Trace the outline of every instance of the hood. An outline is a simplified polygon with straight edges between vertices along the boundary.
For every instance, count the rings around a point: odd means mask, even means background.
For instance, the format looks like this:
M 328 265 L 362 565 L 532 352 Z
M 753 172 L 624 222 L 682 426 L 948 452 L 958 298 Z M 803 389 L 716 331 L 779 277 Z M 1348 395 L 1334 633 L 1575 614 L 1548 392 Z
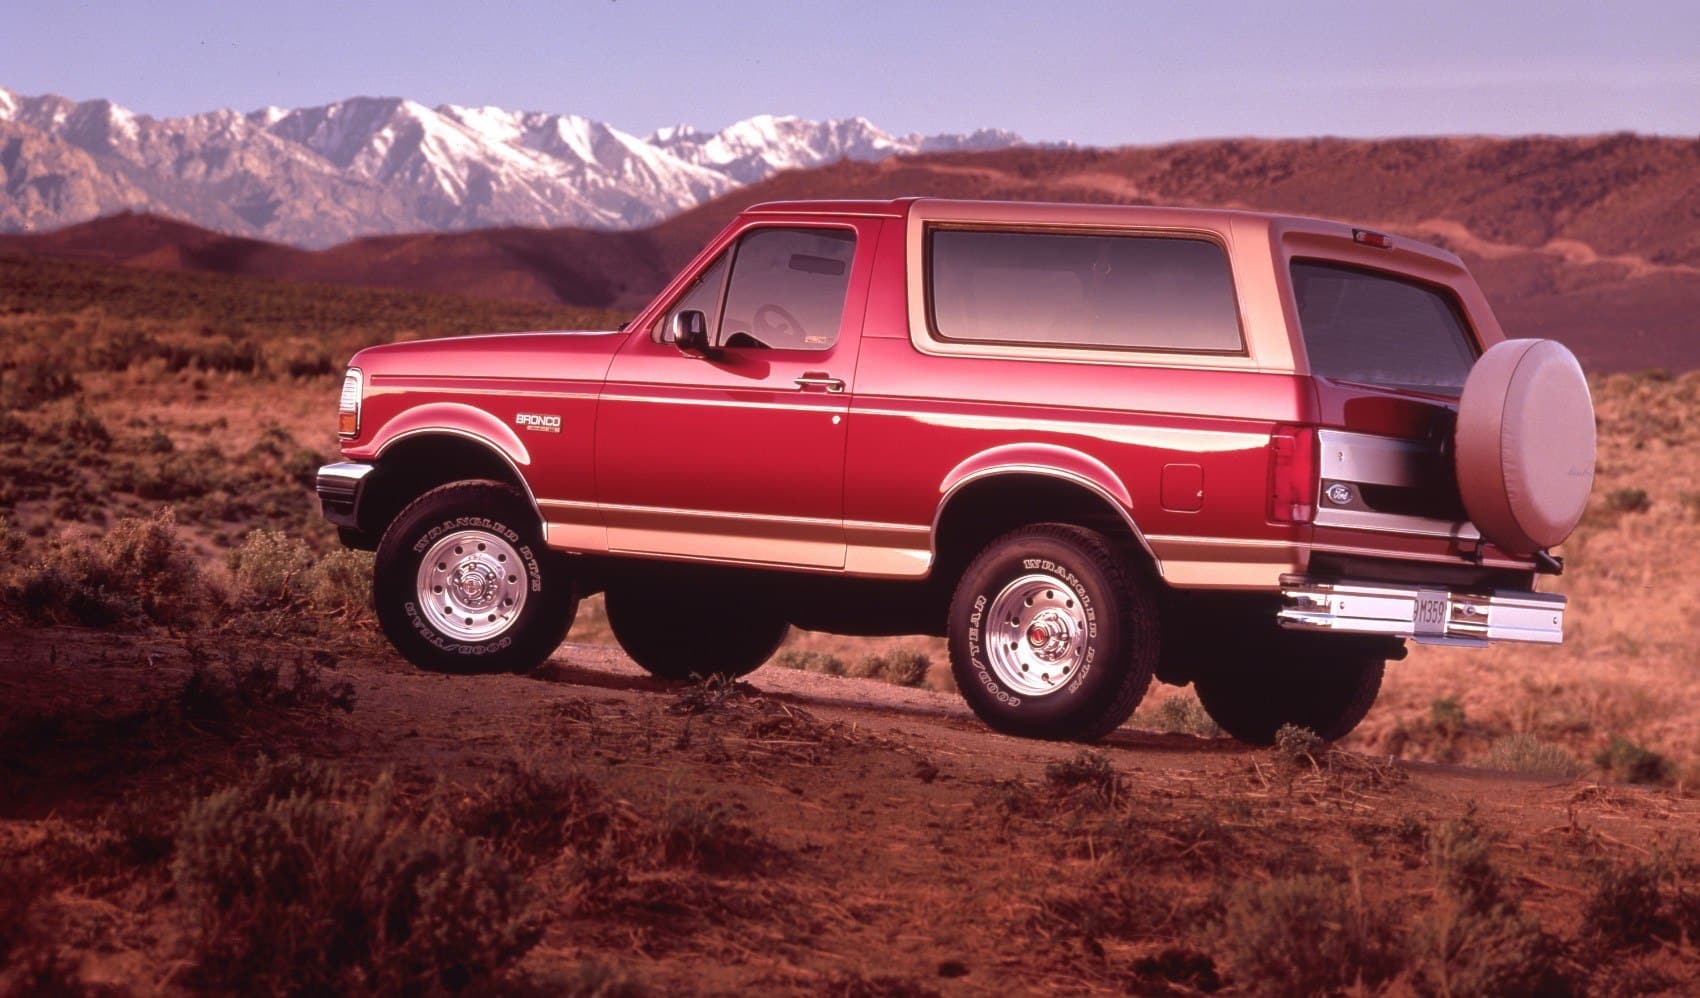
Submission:
M 615 352 L 624 340 L 626 331 L 562 331 L 552 332 L 489 334 L 400 342 L 369 347 L 359 351 L 349 363 L 365 372 L 368 385 L 387 376 L 568 380 L 602 380 Z

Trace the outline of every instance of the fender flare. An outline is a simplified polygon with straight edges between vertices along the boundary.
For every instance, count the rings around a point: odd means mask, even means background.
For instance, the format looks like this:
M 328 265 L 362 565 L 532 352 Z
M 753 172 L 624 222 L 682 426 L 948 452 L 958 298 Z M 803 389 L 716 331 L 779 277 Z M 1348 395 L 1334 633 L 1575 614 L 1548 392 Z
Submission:
M 936 561 L 938 537 L 944 514 L 957 494 L 974 483 L 1002 475 L 1034 475 L 1053 478 L 1079 486 L 1095 494 L 1119 515 L 1162 577 L 1162 563 L 1134 518 L 1132 494 L 1118 475 L 1099 459 L 1077 450 L 1052 444 L 1007 444 L 981 452 L 959 463 L 945 477 L 939 487 L 940 498 L 935 511 L 929 539 Z
M 531 462 L 529 451 L 513 429 L 486 411 L 463 403 L 438 402 L 414 407 L 394 416 L 379 429 L 370 443 L 361 449 L 367 460 L 377 463 L 399 443 L 417 437 L 437 435 L 458 437 L 481 445 L 507 464 L 524 491 L 527 500 L 542 523 L 547 523 L 524 470 Z

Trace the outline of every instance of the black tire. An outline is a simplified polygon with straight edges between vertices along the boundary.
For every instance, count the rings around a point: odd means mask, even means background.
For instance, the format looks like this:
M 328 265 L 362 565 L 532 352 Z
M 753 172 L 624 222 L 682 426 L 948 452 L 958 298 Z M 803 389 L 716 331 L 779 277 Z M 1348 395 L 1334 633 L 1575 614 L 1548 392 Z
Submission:
M 479 480 L 452 483 L 429 491 L 406 507 L 387 528 L 377 547 L 374 568 L 374 601 L 381 628 L 397 650 L 421 670 L 458 674 L 526 672 L 541 664 L 562 642 L 576 615 L 578 597 L 565 561 L 545 548 L 536 512 L 516 489 L 500 482 Z M 445 591 L 442 586 L 428 586 L 426 554 L 461 537 L 467 540 L 463 560 L 457 562 L 454 548 L 441 549 L 437 568 L 465 574 L 453 576 L 467 585 L 453 590 L 439 610 L 435 600 L 427 607 L 421 590 Z M 485 629 L 457 634 L 450 629 L 462 610 L 467 624 Z M 509 573 L 505 567 L 517 563 L 522 571 Z M 512 600 L 513 610 L 504 610 L 502 600 Z
M 991 727 L 1009 734 L 1046 739 L 1092 741 L 1109 733 L 1130 718 L 1148 688 L 1159 654 L 1158 610 L 1153 588 L 1144 574 L 1127 567 L 1103 534 L 1067 524 L 1037 524 L 1018 529 L 993 540 L 968 566 L 951 601 L 947 626 L 948 646 L 955 680 L 970 708 Z M 999 625 L 989 619 L 1000 606 L 1012 608 Z M 1055 643 L 1030 636 L 1050 626 Z M 1047 577 L 1064 588 L 1055 592 L 1034 580 Z M 1075 628 L 1066 639 L 1056 633 L 1058 627 Z M 991 643 L 1016 639 L 994 649 Z
M 609 627 L 625 653 L 653 676 L 667 680 L 716 677 L 737 678 L 754 671 L 772 657 L 789 633 L 789 621 L 765 604 L 759 595 L 736 589 L 713 589 L 706 585 L 671 587 L 627 582 L 610 586 L 604 596 Z
M 1258 654 L 1254 652 L 1233 662 L 1223 661 L 1201 667 L 1195 678 L 1196 694 L 1207 713 L 1230 736 L 1252 745 L 1271 745 L 1279 728 L 1289 724 L 1309 729 L 1327 741 L 1335 741 L 1349 734 L 1364 718 L 1376 700 L 1384 673 L 1385 659 L 1376 655 L 1309 650 Z

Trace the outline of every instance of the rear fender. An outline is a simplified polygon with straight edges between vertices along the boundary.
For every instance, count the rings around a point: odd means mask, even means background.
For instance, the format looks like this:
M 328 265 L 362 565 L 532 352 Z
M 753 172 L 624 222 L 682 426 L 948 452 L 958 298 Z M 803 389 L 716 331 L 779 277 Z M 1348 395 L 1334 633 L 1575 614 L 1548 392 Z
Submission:
M 970 484 L 990 477 L 1008 474 L 1039 475 L 1071 482 L 1096 494 L 1118 513 L 1160 572 L 1161 564 L 1135 521 L 1131 493 L 1119 476 L 1099 459 L 1082 452 L 1054 444 L 1026 443 L 1004 445 L 981 452 L 955 466 L 939 485 L 940 498 L 933 525 L 933 537 L 937 537 L 943 514 L 956 494 Z

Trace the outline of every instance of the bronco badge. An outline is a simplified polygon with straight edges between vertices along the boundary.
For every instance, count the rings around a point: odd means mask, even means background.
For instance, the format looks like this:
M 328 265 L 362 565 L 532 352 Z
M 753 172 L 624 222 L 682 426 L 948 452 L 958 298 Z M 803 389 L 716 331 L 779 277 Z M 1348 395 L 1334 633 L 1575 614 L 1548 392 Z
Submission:
M 552 433 L 560 433 L 562 422 L 560 415 L 548 414 L 537 414 L 521 412 L 517 414 L 515 419 L 516 425 L 532 431 Z

